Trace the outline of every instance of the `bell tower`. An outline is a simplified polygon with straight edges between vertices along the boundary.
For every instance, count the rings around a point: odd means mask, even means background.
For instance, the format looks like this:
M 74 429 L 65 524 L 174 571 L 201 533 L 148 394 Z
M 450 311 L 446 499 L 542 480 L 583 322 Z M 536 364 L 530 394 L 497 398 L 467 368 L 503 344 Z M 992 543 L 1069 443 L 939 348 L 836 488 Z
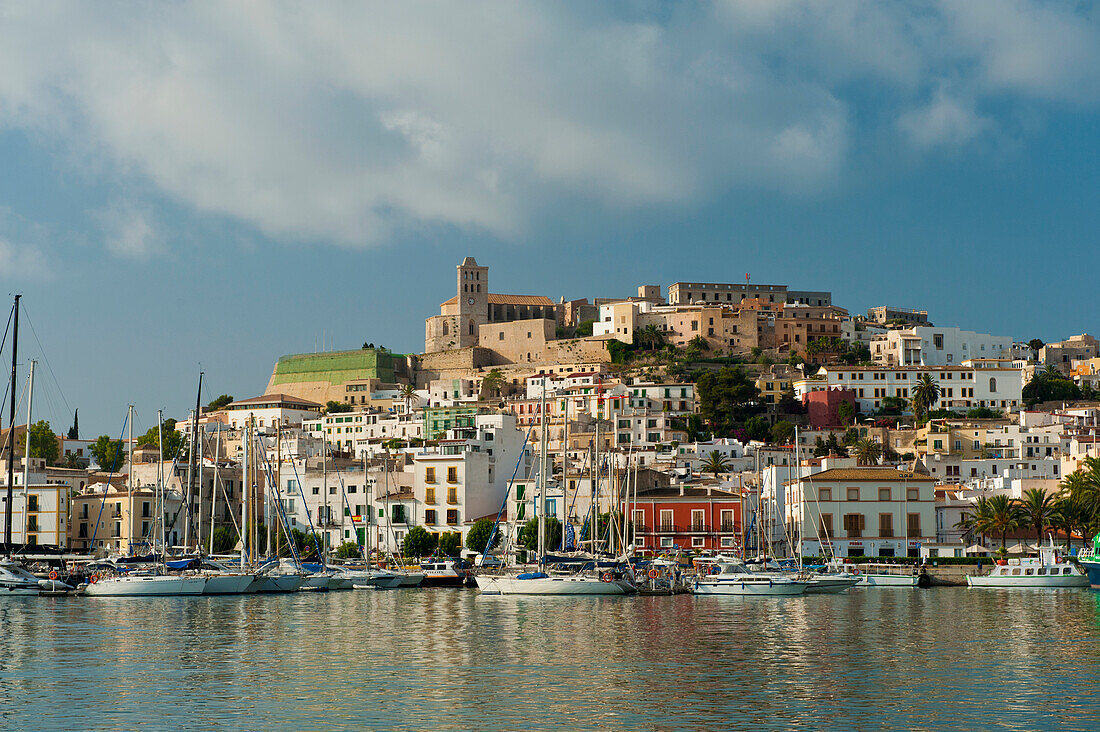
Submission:
M 461 348 L 478 344 L 478 327 L 489 322 L 488 287 L 488 267 L 478 265 L 474 258 L 467 256 L 457 267 L 457 282 L 459 343 Z

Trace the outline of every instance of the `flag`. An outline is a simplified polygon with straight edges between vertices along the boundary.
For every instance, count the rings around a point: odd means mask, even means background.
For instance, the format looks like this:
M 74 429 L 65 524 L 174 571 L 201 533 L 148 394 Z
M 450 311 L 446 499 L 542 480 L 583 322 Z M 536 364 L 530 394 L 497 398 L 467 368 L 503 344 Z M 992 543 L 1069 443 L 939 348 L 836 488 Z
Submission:
M 575 530 L 573 525 L 567 522 L 565 525 L 565 550 L 570 551 L 575 549 Z

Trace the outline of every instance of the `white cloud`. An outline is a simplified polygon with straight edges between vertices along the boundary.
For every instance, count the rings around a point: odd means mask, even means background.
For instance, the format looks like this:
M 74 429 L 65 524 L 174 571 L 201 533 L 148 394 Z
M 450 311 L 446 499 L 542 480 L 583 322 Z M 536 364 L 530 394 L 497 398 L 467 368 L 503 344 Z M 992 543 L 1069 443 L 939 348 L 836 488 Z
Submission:
M 109 252 L 119 257 L 133 259 L 145 259 L 154 254 L 163 250 L 164 246 L 154 222 L 154 217 L 150 212 L 129 202 L 121 201 L 112 204 L 104 210 L 95 213 L 94 217 L 99 220 L 102 230 L 104 243 Z
M 958 146 L 968 143 L 992 127 L 991 121 L 979 115 L 964 101 L 960 101 L 939 90 L 927 105 L 904 113 L 899 117 L 898 127 L 917 147 L 926 148 L 940 145 L 947 146 Z
M 32 245 L 23 243 L 17 244 L 0 237 L 0 276 L 11 281 L 42 278 L 48 274 L 44 257 L 40 249 Z
M 1052 4 L 993 2 L 890 4 L 771 1 L 662 5 L 662 16 L 636 9 L 616 16 L 607 4 L 455 3 L 179 4 L 15 4 L 0 10 L 0 126 L 31 130 L 69 153 L 71 166 L 88 166 L 111 184 L 148 186 L 180 205 L 246 222 L 274 238 L 323 240 L 354 246 L 383 242 L 395 229 L 452 226 L 504 236 L 522 235 L 535 213 L 559 200 L 582 198 L 613 209 L 704 201 L 732 188 L 750 187 L 804 193 L 832 188 L 861 138 L 855 119 L 886 116 L 918 147 L 964 144 L 996 123 L 975 113 L 986 99 L 1091 105 L 1097 100 L 1100 42 L 1095 13 Z M 147 256 L 155 239 L 148 210 L 117 211 L 111 250 L 127 256 Z M 887 109 L 885 115 L 857 115 L 863 106 Z M 949 79 L 951 96 L 939 93 Z

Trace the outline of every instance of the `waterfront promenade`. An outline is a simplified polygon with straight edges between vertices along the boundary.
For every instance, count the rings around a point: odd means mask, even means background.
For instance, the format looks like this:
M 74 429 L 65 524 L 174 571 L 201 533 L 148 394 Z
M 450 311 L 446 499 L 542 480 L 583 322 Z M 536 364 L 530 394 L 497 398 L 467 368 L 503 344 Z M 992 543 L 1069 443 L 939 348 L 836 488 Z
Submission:
M 1002 592 L 941 588 L 923 591 L 870 589 L 801 598 L 492 598 L 463 589 L 192 598 L 6 598 L 0 602 L 0 622 L 6 630 L 0 653 L 0 716 L 6 729 L 555 729 L 1096 729 L 1100 720 L 1100 594 L 1087 591 Z

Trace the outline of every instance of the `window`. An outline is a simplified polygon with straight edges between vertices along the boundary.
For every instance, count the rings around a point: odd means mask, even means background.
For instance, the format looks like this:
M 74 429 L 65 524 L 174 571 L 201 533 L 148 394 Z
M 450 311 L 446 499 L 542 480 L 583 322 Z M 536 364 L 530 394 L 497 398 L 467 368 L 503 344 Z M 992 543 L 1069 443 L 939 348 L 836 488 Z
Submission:
M 436 473 L 434 467 L 427 467 L 425 470 L 425 483 L 436 483 Z
M 720 515 L 721 532 L 732 532 L 736 531 L 734 519 L 734 510 L 721 510 Z
M 35 512 L 39 511 L 39 497 L 36 495 L 28 495 L 28 501 L 27 510 L 30 512 Z
M 455 525 L 459 523 L 458 513 L 458 509 L 447 509 L 447 525 Z
M 642 531 L 645 527 L 645 512 L 642 510 L 634 510 L 632 520 L 635 530 Z
M 891 501 L 891 489 L 887 487 L 880 487 L 878 490 L 878 501 Z
M 355 485 L 349 485 L 347 488 L 347 492 L 350 493 L 357 493 L 357 486 Z
M 88 538 L 88 524 L 84 523 L 79 524 L 78 537 L 81 538 Z
M 673 511 L 662 509 L 660 512 L 660 530 L 663 532 L 669 532 L 673 531 Z
M 919 488 L 911 488 L 907 488 L 907 501 L 919 501 Z M 956 475 L 958 475 L 958 466 L 956 466 Z
M 38 519 L 37 515 L 32 515 L 27 517 L 27 531 L 38 531 Z
M 399 504 L 391 507 L 391 516 L 394 523 L 406 523 L 405 505 Z
M 822 538 L 834 536 L 833 529 L 833 515 L 830 513 L 823 513 L 820 517 Z
M 819 488 L 818 495 L 819 500 L 824 501 L 832 501 L 831 488 Z
M 425 510 L 425 524 L 433 525 L 437 523 L 437 511 L 433 509 Z
M 436 493 L 434 487 L 430 487 L 426 488 L 425 495 L 425 503 L 430 504 L 436 504 Z
M 989 392 L 994 394 L 997 390 L 996 383 L 996 379 L 991 377 L 989 380 Z
M 865 526 L 865 515 L 857 513 L 855 514 L 848 514 L 844 515 L 844 529 L 847 536 L 853 538 L 858 538 L 862 536 L 862 532 Z
M 920 515 L 919 513 L 909 513 L 907 517 L 907 532 L 909 536 L 922 536 L 921 528 Z
M 892 517 L 892 513 L 879 513 L 879 536 L 882 537 L 889 538 L 894 536 Z
M 312 487 L 312 494 L 315 495 L 319 495 L 320 493 L 320 487 L 316 485 Z
M 693 509 L 691 513 L 692 531 L 696 532 L 705 531 L 704 518 L 705 514 L 704 510 L 698 509 Z
M 149 518 L 151 515 L 151 509 L 150 502 L 146 501 L 142 501 L 142 518 Z
M 457 503 L 457 488 L 453 487 L 448 487 L 447 492 L 447 502 L 451 504 Z
M 454 483 L 458 482 L 458 474 L 457 467 L 452 466 L 447 468 L 447 482 Z
M 847 501 L 859 501 L 860 497 L 859 488 L 849 487 L 847 490 Z

